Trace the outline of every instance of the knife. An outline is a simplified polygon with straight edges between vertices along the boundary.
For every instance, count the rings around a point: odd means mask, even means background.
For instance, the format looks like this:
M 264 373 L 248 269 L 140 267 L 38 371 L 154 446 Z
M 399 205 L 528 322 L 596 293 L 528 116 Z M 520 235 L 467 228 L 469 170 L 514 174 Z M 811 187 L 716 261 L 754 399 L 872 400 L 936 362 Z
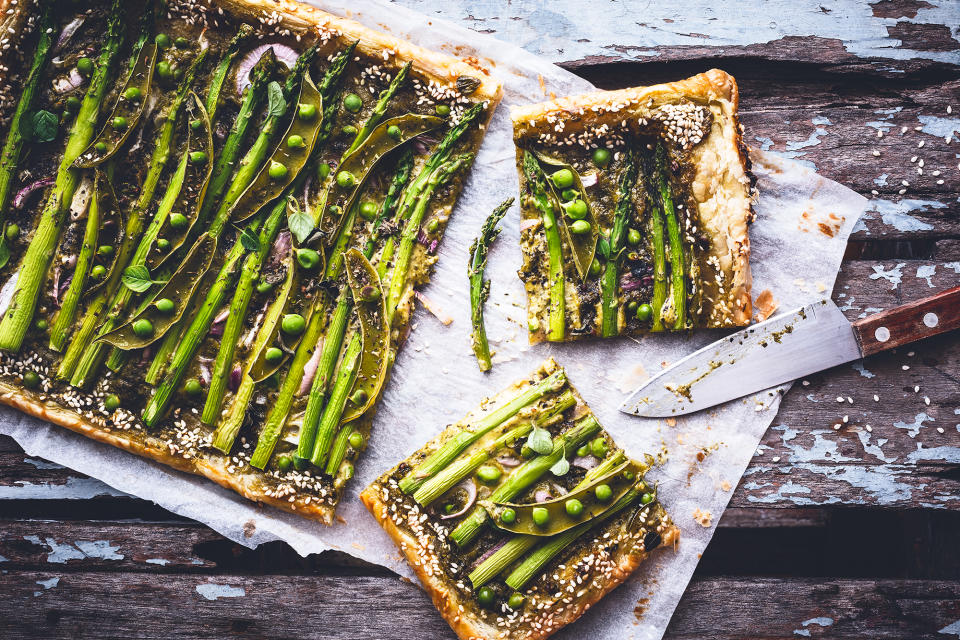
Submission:
M 824 299 L 749 327 L 702 348 L 655 375 L 630 395 L 619 409 L 627 414 L 649 417 L 666 417 L 691 413 L 791 381 L 804 376 L 960 327 L 960 287 L 956 287 L 930 297 L 864 318 L 851 323 L 831 300 Z

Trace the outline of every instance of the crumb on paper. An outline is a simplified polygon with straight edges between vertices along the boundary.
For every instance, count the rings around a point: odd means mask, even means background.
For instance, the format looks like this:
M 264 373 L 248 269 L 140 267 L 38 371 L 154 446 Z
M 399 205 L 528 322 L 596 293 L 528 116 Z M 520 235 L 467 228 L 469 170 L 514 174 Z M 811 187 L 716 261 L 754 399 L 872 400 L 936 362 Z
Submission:
M 708 510 L 705 511 L 698 508 L 693 512 L 693 517 L 694 521 L 700 525 L 705 528 L 709 528 L 712 523 L 712 513 Z
M 665 419 L 665 423 L 669 426 L 674 428 L 677 424 L 677 419 L 672 417 Z
M 728 492 L 732 489 L 730 481 L 724 480 L 720 482 L 720 489 L 723 491 Z
M 242 529 L 244 537 L 249 538 L 253 536 L 256 530 L 256 525 L 255 520 L 251 519 L 245 522 Z
M 757 311 L 755 317 L 757 322 L 761 322 L 767 319 L 776 311 L 779 306 L 779 302 L 773 298 L 773 293 L 768 289 L 764 289 L 757 297 L 754 302 L 754 307 Z
M 827 289 L 827 285 L 820 281 L 816 281 L 815 284 L 816 291 L 819 293 L 824 293 Z

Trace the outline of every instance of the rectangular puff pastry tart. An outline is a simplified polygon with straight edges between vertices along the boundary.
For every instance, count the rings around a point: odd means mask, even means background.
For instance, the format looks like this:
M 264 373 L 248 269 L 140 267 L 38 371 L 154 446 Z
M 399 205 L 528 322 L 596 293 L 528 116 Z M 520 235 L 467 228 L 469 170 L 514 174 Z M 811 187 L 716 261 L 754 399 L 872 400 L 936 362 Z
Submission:
M 535 640 L 548 637 L 576 619 L 629 576 L 655 548 L 674 545 L 680 534 L 657 499 L 656 489 L 643 479 L 652 459 L 643 462 L 629 459 L 602 427 L 552 358 L 530 376 L 489 399 L 365 489 L 360 498 L 405 555 L 442 615 L 461 639 Z
M 95 0 L 0 0 L 4 18 L 0 135 L 4 141 L 0 163 L 0 299 L 0 402 L 109 444 L 214 481 L 249 498 L 331 523 L 340 495 L 368 441 L 373 411 L 409 325 L 413 288 L 427 281 L 439 242 L 502 90 L 485 70 L 289 0 Z
M 734 78 L 716 69 L 683 80 L 654 86 L 589 93 L 511 109 L 521 189 L 521 243 L 524 261 L 519 273 L 528 295 L 528 325 L 530 342 L 575 340 L 588 335 L 605 337 L 700 328 L 749 325 L 751 311 L 748 224 L 752 221 L 749 163 L 738 120 L 738 91 Z

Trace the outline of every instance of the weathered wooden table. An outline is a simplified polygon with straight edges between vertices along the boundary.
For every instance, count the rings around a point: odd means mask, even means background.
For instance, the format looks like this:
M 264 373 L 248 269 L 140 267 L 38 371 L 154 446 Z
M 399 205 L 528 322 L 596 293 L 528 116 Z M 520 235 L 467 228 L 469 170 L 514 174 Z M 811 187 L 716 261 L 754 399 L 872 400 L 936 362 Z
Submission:
M 566 0 L 549 4 L 529 0 L 401 0 L 404 4 L 523 46 L 607 88 L 671 80 L 718 65 L 739 80 L 748 144 L 788 155 L 872 198 L 872 210 L 853 233 L 834 297 L 852 320 L 960 283 L 960 3 L 941 0 L 714 2 L 661 3 Z M 794 386 L 738 488 L 667 634 L 667 638 L 854 638 L 943 639 L 960 635 L 960 336 L 948 335 L 829 371 Z M 419 589 L 378 568 L 333 553 L 303 559 L 279 542 L 249 551 L 204 528 L 60 467 L 26 456 L 10 439 L 0 441 L 0 637 L 164 638 L 257 637 L 360 638 L 449 638 L 449 630 Z

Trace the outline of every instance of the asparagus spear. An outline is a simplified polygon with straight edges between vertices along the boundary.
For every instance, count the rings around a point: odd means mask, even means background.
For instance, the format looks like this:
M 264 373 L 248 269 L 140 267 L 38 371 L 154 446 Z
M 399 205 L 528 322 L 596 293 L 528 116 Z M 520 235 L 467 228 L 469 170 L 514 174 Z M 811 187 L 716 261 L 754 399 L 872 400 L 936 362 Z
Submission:
M 653 250 L 654 284 L 651 305 L 653 311 L 651 331 L 664 331 L 662 312 L 667 295 L 666 252 L 664 234 L 663 210 L 658 198 L 653 197 L 648 190 L 647 197 L 648 204 L 651 211 L 651 230 Z M 649 167 L 646 174 L 650 174 Z
M 528 151 L 524 151 L 523 160 L 523 168 L 528 190 L 541 214 L 547 244 L 549 260 L 548 277 L 550 288 L 550 304 L 548 309 L 549 327 L 547 338 L 552 341 L 563 341 L 565 334 L 565 313 L 564 280 L 562 246 L 553 201 L 543 172 L 534 155 Z
M 492 554 L 481 563 L 469 574 L 469 578 L 474 588 L 479 588 L 499 574 L 539 543 L 544 541 L 543 536 L 529 535 L 517 535 L 505 543 L 502 547 Z M 618 451 L 588 473 L 571 491 L 576 491 L 589 484 L 595 479 L 607 474 L 624 461 L 625 457 L 622 451 Z
M 88 305 L 85 316 L 73 337 L 58 370 L 58 378 L 69 378 L 71 385 L 83 388 L 91 383 L 103 360 L 105 344 L 92 341 L 95 331 L 100 337 L 120 324 L 134 292 L 122 284 L 122 276 L 127 266 L 143 265 L 153 243 L 140 242 L 146 216 L 158 184 L 170 157 L 176 123 L 198 69 L 205 58 L 208 49 L 202 48 L 179 84 L 176 94 L 167 108 L 139 195 L 129 214 L 122 243 L 117 252 L 117 265 L 106 284 Z M 100 324 L 103 312 L 108 312 L 107 319 Z
M 437 499 L 499 452 L 500 450 L 527 435 L 534 428 L 534 421 L 538 427 L 545 427 L 561 417 L 564 412 L 577 403 L 572 391 L 567 390 L 562 394 L 534 420 L 529 421 L 518 427 L 507 432 L 486 448 L 476 452 L 465 458 L 458 459 L 427 481 L 413 494 L 414 500 L 423 506 L 427 506 Z
M 58 168 L 54 187 L 49 193 L 38 226 L 21 262 L 21 269 L 13 299 L 0 324 L 0 349 L 15 352 L 19 351 L 36 310 L 39 293 L 54 253 L 80 173 L 70 167 L 95 134 L 96 122 L 118 53 L 124 39 L 122 0 L 113 0 L 108 20 L 106 37 L 87 90 L 66 144 L 64 155 Z
M 551 453 L 534 458 L 515 469 L 487 498 L 493 502 L 503 502 L 508 501 L 527 489 L 562 458 L 574 453 L 581 444 L 599 431 L 600 426 L 595 417 L 590 414 L 579 421 L 570 429 L 554 439 L 554 447 Z M 451 532 L 450 537 L 461 549 L 474 540 L 490 517 L 482 506 L 478 506 Z
M 515 397 L 497 408 L 474 424 L 472 429 L 461 431 L 449 439 L 437 450 L 404 476 L 399 483 L 400 489 L 407 494 L 412 494 L 425 484 L 427 480 L 444 469 L 467 448 L 486 434 L 527 407 L 545 396 L 562 388 L 567 380 L 564 370 L 558 370 L 545 378 L 525 388 Z
M 673 329 L 678 330 L 684 328 L 686 321 L 686 293 L 684 255 L 680 228 L 673 201 L 668 175 L 666 152 L 663 143 L 658 143 L 656 150 L 656 168 L 655 173 L 659 198 L 666 219 L 670 248 L 671 278 L 671 287 L 672 299 L 669 313 L 661 319 L 671 325 Z M 655 313 L 659 307 L 654 307 Z
M 601 289 L 601 332 L 603 337 L 615 336 L 619 333 L 618 320 L 618 310 L 619 266 L 620 256 L 625 246 L 629 221 L 634 210 L 632 196 L 638 177 L 638 162 L 632 149 L 628 147 L 624 153 L 625 166 L 618 180 L 618 190 L 613 223 L 609 239 L 609 253 L 600 285 Z
M 470 283 L 470 294 L 472 330 L 472 345 L 481 371 L 488 371 L 492 366 L 489 346 L 484 323 L 483 306 L 489 295 L 490 281 L 483 278 L 489 247 L 501 231 L 496 226 L 514 202 L 514 198 L 510 198 L 497 207 L 484 223 L 480 234 L 474 241 L 469 250 L 468 278 Z
M 40 18 L 36 24 L 38 39 L 30 69 L 21 89 L 20 97 L 15 111 L 9 123 L 8 133 L 0 157 L 0 229 L 4 229 L 13 184 L 16 176 L 17 168 L 24 143 L 24 129 L 23 119 L 32 107 L 42 73 L 49 59 L 54 35 L 53 31 L 52 0 L 43 0 Z M 5 234 L 0 234 L 0 267 L 4 266 L 9 259 L 9 250 Z
M 181 341 L 174 352 L 163 379 L 145 406 L 142 416 L 143 422 L 149 427 L 154 427 L 166 411 L 173 392 L 179 385 L 201 342 L 209 330 L 216 312 L 233 283 L 234 268 L 245 251 L 239 238 L 228 253 L 220 272 L 202 304 L 189 323 Z M 268 116 L 255 143 L 244 157 L 217 213 L 207 232 L 214 238 L 218 237 L 227 224 L 233 206 L 248 186 L 252 183 L 268 153 L 271 140 L 281 120 L 289 110 L 289 99 L 300 84 L 318 49 L 315 44 L 299 56 L 285 83 L 281 96 L 271 97 Z M 247 229 L 255 234 L 260 228 L 265 214 L 260 213 L 248 224 Z
M 215 123 L 216 114 L 219 107 L 221 91 L 231 66 L 239 51 L 241 44 L 253 34 L 253 28 L 247 24 L 242 24 L 229 44 L 211 78 L 205 105 L 206 110 L 211 123 Z

